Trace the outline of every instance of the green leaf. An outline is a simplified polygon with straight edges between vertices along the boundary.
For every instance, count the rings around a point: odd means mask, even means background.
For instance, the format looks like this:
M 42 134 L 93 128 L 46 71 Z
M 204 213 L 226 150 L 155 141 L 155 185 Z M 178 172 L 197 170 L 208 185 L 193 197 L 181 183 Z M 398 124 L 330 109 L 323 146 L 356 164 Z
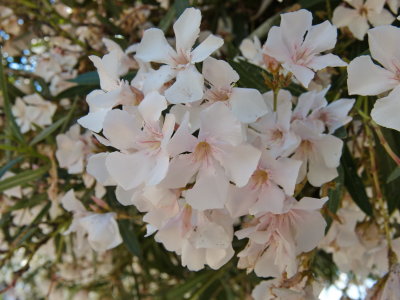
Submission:
M 237 61 L 229 61 L 230 64 L 237 73 L 239 74 L 240 78 L 238 82 L 239 86 L 249 88 L 254 88 L 258 90 L 262 93 L 268 91 L 268 89 L 264 82 L 264 79 L 261 72 L 265 72 L 263 69 L 244 60 L 239 60 Z
M 338 168 L 338 177 L 333 181 L 334 185 L 334 187 L 328 189 L 328 195 L 329 199 L 327 202 L 326 206 L 329 210 L 331 212 L 335 214 L 339 208 L 340 206 L 340 200 L 342 199 L 344 188 L 344 171 L 342 166 L 340 165 Z M 326 232 L 328 231 L 332 222 L 332 218 L 328 215 L 327 217 L 326 215 L 327 223 Z
M 100 87 L 97 85 L 78 85 L 67 89 L 61 92 L 56 96 L 55 95 L 55 99 L 72 98 L 77 96 L 84 97 L 92 91 Z
M 22 161 L 23 157 L 21 156 L 19 157 L 18 157 L 10 161 L 0 169 L 0 178 L 10 169 L 15 165 L 21 161 Z
M 16 204 L 11 207 L 7 208 L 7 212 L 11 211 L 18 210 L 25 208 L 30 208 L 35 206 L 39 204 L 48 199 L 48 198 L 47 194 L 40 194 L 42 195 L 38 195 L 32 198 L 26 198 L 18 200 L 18 202 L 16 202 Z
M 19 127 L 16 122 L 15 119 L 14 115 L 12 113 L 11 107 L 11 103 L 9 97 L 8 88 L 8 84 L 7 79 L 4 72 L 4 67 L 2 61 L 3 56 L 2 55 L 2 49 L 0 46 L 0 87 L 2 92 L 3 100 L 4 104 L 3 105 L 4 112 L 6 116 L 6 119 L 11 129 L 11 131 L 18 141 L 25 143 L 24 138 L 20 131 Z
M 212 274 L 212 272 L 208 271 L 201 271 L 203 272 L 194 273 L 196 274 L 191 276 L 193 277 L 186 279 L 183 284 L 177 285 L 165 291 L 161 294 L 164 296 L 164 299 L 169 299 L 173 300 L 178 299 L 184 299 L 184 295 L 189 292 L 194 290 L 202 286 Z
M 386 182 L 388 184 L 400 177 L 400 167 L 396 167 L 390 174 L 387 179 Z
M 176 0 L 174 3 L 174 8 L 176 12 L 176 16 L 177 18 L 183 13 L 185 9 L 189 7 L 190 5 L 188 0 Z
M 100 84 L 100 79 L 97 71 L 92 71 L 85 73 L 81 74 L 74 78 L 69 80 L 68 81 L 76 83 L 79 85 L 90 85 L 99 86 Z
M 175 8 L 174 7 L 170 7 L 170 8 L 165 15 L 160 21 L 158 27 L 160 29 L 165 32 L 168 30 L 175 18 L 176 12 Z
M 65 116 L 54 123 L 50 126 L 45 128 L 36 136 L 34 138 L 30 143 L 30 144 L 28 145 L 33 146 L 46 138 L 60 127 L 64 123 L 67 118 L 67 116 Z
M 17 186 L 23 185 L 31 182 L 41 177 L 49 170 L 49 166 L 45 166 L 35 170 L 28 170 L 21 172 L 14 176 L 5 179 L 0 181 L 0 192 L 11 188 Z
M 142 251 L 138 239 L 134 230 L 133 225 L 129 220 L 124 219 L 122 220 L 118 220 L 119 229 L 124 243 L 128 250 L 134 255 L 139 257 L 140 259 L 142 256 Z
M 347 146 L 348 145 L 344 145 L 343 150 L 341 161 L 343 167 L 344 175 L 344 180 L 345 186 L 351 196 L 353 200 L 359 207 L 363 211 L 368 215 L 372 217 L 372 212 L 373 212 L 371 204 L 367 195 L 365 187 L 360 177 L 358 176 L 356 166 L 354 162 L 351 154 Z

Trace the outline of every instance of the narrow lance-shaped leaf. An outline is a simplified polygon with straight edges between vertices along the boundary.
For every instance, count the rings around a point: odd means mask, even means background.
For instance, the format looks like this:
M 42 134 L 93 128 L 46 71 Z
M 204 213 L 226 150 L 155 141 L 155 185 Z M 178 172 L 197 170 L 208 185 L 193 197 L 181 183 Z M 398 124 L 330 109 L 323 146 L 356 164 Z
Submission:
M 365 212 L 367 215 L 372 216 L 372 207 L 367 195 L 365 187 L 360 177 L 358 176 L 355 164 L 352 157 L 347 145 L 344 145 L 343 152 L 341 160 L 344 172 L 344 180 L 345 186 L 355 203 L 359 206 L 361 210 Z

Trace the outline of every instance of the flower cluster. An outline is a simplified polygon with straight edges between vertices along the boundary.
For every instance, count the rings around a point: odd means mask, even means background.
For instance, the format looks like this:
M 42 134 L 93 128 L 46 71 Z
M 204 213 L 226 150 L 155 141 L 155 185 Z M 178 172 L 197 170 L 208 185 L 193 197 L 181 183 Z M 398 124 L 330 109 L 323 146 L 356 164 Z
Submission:
M 304 197 L 298 202 L 294 197 L 296 183 L 307 181 L 317 187 L 336 178 L 343 142 L 332 134 L 352 119 L 347 115 L 355 101 L 351 99 L 341 99 L 329 104 L 325 97 L 327 90 L 306 92 L 295 98 L 288 90 L 281 89 L 278 93 L 269 92 L 263 95 L 256 89 L 236 87 L 240 75 L 226 62 L 209 56 L 224 44 L 222 39 L 211 34 L 197 46 L 193 48 L 200 31 L 201 14 L 199 10 L 188 7 L 174 24 L 176 43 L 175 49 L 167 42 L 162 31 L 154 28 L 146 30 L 140 43 L 132 47 L 140 67 L 131 83 L 120 79 L 124 58 L 121 52 L 112 51 L 103 57 L 91 57 L 99 73 L 101 89 L 88 94 L 89 114 L 78 121 L 81 125 L 93 131 L 98 141 L 111 150 L 89 156 L 87 171 L 104 185 L 116 185 L 116 197 L 122 205 L 132 205 L 145 214 L 143 219 L 147 224 L 147 235 L 155 234 L 154 238 L 169 250 L 181 255 L 182 264 L 192 270 L 200 270 L 206 265 L 217 270 L 234 255 L 232 244 L 235 219 L 244 216 L 254 216 L 252 220 L 236 233 L 238 239 L 249 238 L 248 246 L 239 254 L 239 268 L 254 269 L 257 275 L 267 277 L 294 276 L 298 270 L 297 255 L 315 248 L 324 235 L 325 222 L 319 211 L 327 199 Z M 344 62 L 334 55 L 319 53 L 333 48 L 336 41 L 336 29 L 328 22 L 311 26 L 312 16 L 307 10 L 282 15 L 281 26 L 272 28 L 264 48 L 267 54 L 281 72 L 293 74 L 293 79 L 307 86 L 314 76 L 314 71 L 330 66 L 345 66 Z M 203 62 L 200 73 L 196 64 Z M 321 40 L 322 32 L 330 35 Z M 292 25 L 298 29 L 294 34 L 291 29 Z
M 215 299 L 288 299 L 297 300 L 335 298 L 329 294 L 338 286 L 343 297 L 377 300 L 397 299 L 400 292 L 399 258 L 400 252 L 399 204 L 400 164 L 400 123 L 397 117 L 400 93 L 400 57 L 397 53 L 400 37 L 397 15 L 400 0 L 302 1 L 298 3 L 277 1 L 235 2 L 166 0 L 112 3 L 108 1 L 30 1 L 14 0 L 0 6 L 0 54 L 3 59 L 0 69 L 0 126 L 2 130 L 0 182 L 0 293 L 7 299 L 112 299 L 116 298 Z M 354 284 L 360 289 L 354 296 Z

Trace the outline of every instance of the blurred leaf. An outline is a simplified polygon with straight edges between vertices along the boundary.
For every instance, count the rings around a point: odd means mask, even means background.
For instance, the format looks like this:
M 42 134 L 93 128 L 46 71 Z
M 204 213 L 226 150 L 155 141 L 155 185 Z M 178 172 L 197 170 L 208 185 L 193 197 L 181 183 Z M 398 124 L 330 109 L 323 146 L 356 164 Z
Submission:
M 22 161 L 23 157 L 21 156 L 12 160 L 7 163 L 2 167 L 0 169 L 0 178 L 10 169 L 15 165 L 20 162 Z
M 95 85 L 77 85 L 79 86 L 74 86 L 65 90 L 58 94 L 55 98 L 58 99 L 68 98 L 72 98 L 77 96 L 84 97 L 92 91 L 99 88 L 99 86 Z
M 29 198 L 25 198 L 18 200 L 18 202 L 14 205 L 11 207 L 7 209 L 7 212 L 21 209 L 26 208 L 30 208 L 35 206 L 39 204 L 48 199 L 48 198 L 47 194 L 42 194 L 34 197 Z
M 60 127 L 66 121 L 67 117 L 68 116 L 65 116 L 58 120 L 50 126 L 45 128 L 36 136 L 34 138 L 30 143 L 30 144 L 28 145 L 33 146 L 46 138 Z
M 344 183 L 346 188 L 351 196 L 353 200 L 359 207 L 363 211 L 368 215 L 372 217 L 372 207 L 368 197 L 366 191 L 365 187 L 360 177 L 358 176 L 356 166 L 354 162 L 350 152 L 346 144 L 344 144 L 342 157 L 341 162 L 343 167 L 344 175 Z
M 0 192 L 11 188 L 17 186 L 23 185 L 29 183 L 41 177 L 49 170 L 49 166 L 45 166 L 35 170 L 29 170 L 23 171 L 11 177 L 4 179 L 0 181 Z
M 18 141 L 24 143 L 24 138 L 20 131 L 19 127 L 16 122 L 15 119 L 14 115 L 12 113 L 11 107 L 11 103 L 9 98 L 8 85 L 7 79 L 4 72 L 4 69 L 2 61 L 3 58 L 2 53 L 2 49 L 0 46 L 0 81 L 1 85 L 0 85 L 2 93 L 3 99 L 3 107 L 7 122 L 8 122 L 11 129 L 11 131 Z
M 213 273 L 214 272 L 206 271 L 206 270 L 196 273 L 192 273 L 192 276 L 186 280 L 181 284 L 169 288 L 160 294 L 163 296 L 163 299 L 172 300 L 180 299 L 184 299 L 184 295 L 189 292 L 193 291 L 197 288 L 202 286 Z
M 400 177 L 400 167 L 396 167 L 390 174 L 387 179 L 386 182 L 387 184 L 390 183 Z
M 97 71 L 92 71 L 85 73 L 81 74 L 74 78 L 69 80 L 68 81 L 76 83 L 79 85 L 89 85 L 100 86 L 100 79 Z
M 124 244 L 130 252 L 134 255 L 140 257 L 138 258 L 142 258 L 142 253 L 141 249 L 140 244 L 136 235 L 137 234 L 134 230 L 133 225 L 129 220 L 124 219 L 122 220 L 118 220 L 118 223 L 122 239 L 123 239 Z
M 326 206 L 329 210 L 331 212 L 335 214 L 339 208 L 340 206 L 340 201 L 343 195 L 344 187 L 344 174 L 343 167 L 340 165 L 338 168 L 338 175 L 333 182 L 334 186 L 333 187 L 328 189 L 328 195 L 329 199 L 326 204 Z M 326 232 L 328 231 L 332 222 L 332 218 L 328 215 L 327 217 L 326 215 L 327 223 Z
M 164 16 L 160 21 L 158 27 L 160 29 L 165 32 L 168 31 L 168 30 L 175 18 L 176 14 L 175 8 L 174 7 L 170 7 L 167 12 Z
M 240 78 L 238 82 L 239 86 L 249 88 L 254 88 L 258 90 L 262 93 L 268 91 L 268 89 L 264 82 L 263 75 L 262 77 L 262 72 L 266 72 L 261 68 L 244 60 L 233 61 L 229 61 L 230 64 L 237 73 L 239 74 Z
M 14 243 L 16 241 L 15 245 L 17 247 L 21 245 L 33 235 L 36 231 L 40 230 L 40 227 L 38 226 L 37 225 L 50 209 L 51 207 L 51 202 L 48 202 L 41 210 L 34 219 L 28 226 L 28 227 L 18 232 L 14 239 Z
M 176 12 L 176 17 L 179 18 L 179 17 L 184 11 L 184 10 L 190 6 L 189 1 L 190 0 L 176 0 L 173 6 Z
M 400 183 L 400 177 L 396 176 L 399 171 L 395 171 L 399 169 L 397 165 L 393 160 L 388 154 L 381 144 L 380 142 L 375 143 L 375 147 L 377 163 L 377 171 L 379 176 L 380 182 L 387 184 L 382 184 L 382 189 L 383 193 L 388 205 L 388 209 L 391 214 L 396 207 L 400 208 L 400 191 L 399 187 Z M 399 153 L 397 146 L 397 141 L 400 137 L 399 133 L 393 130 L 382 128 L 382 132 L 386 140 L 392 149 L 397 153 Z M 376 136 L 376 141 L 380 141 L 379 140 Z

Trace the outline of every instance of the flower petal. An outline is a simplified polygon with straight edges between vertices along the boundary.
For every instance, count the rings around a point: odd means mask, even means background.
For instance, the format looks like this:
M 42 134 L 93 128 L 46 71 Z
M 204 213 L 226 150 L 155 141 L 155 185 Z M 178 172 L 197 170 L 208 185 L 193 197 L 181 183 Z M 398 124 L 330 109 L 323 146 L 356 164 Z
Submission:
M 173 26 L 174 31 L 176 39 L 176 47 L 178 54 L 180 51 L 185 52 L 188 50 L 191 50 L 200 32 L 201 14 L 200 10 L 192 7 L 185 10 L 176 21 Z
M 400 131 L 400 119 L 398 115 L 400 110 L 400 88 L 397 88 L 391 92 L 388 96 L 377 100 L 375 103 L 374 107 L 371 112 L 371 116 L 376 123 L 382 126 Z
M 115 182 L 111 177 L 106 167 L 106 159 L 109 154 L 108 152 L 101 152 L 103 153 L 98 153 L 90 156 L 88 160 L 88 165 L 87 163 L 86 171 L 91 175 L 100 183 L 105 186 L 114 185 L 115 185 Z
M 281 21 L 280 25 L 281 29 L 282 39 L 288 48 L 291 52 L 295 50 L 295 47 L 299 47 L 303 42 L 304 37 L 307 31 L 311 28 L 312 24 L 312 14 L 308 10 L 302 9 L 297 11 L 288 13 L 281 14 Z
M 204 78 L 214 86 L 217 87 L 230 87 L 231 84 L 237 82 L 239 79 L 239 75 L 226 61 L 220 60 L 215 59 L 209 56 L 203 63 L 202 71 Z
M 191 154 L 182 154 L 172 159 L 169 165 L 169 169 L 167 174 L 163 181 L 160 184 L 161 186 L 173 189 L 182 188 L 186 187 L 186 186 L 190 181 L 200 166 L 194 164 L 192 158 Z
M 372 29 L 368 31 L 368 37 L 371 56 L 381 64 L 388 70 L 394 73 L 398 72 L 398 68 L 400 63 L 399 45 L 400 41 L 400 28 L 393 26 L 388 25 L 384 26 L 380 26 Z
M 165 96 L 169 102 L 174 104 L 181 103 L 187 103 L 196 101 L 202 99 L 203 95 L 203 91 L 204 79 L 202 75 L 193 67 L 191 67 L 179 72 L 178 72 L 175 83 L 165 91 Z
M 255 122 L 259 118 L 267 113 L 268 109 L 266 105 L 262 96 L 259 91 L 255 89 L 245 88 L 233 88 L 232 93 L 229 99 L 231 106 L 232 111 L 239 120 L 244 123 L 250 123 Z
M 138 109 L 142 116 L 146 123 L 147 122 L 153 124 L 159 121 L 162 111 L 164 111 L 167 107 L 167 102 L 164 96 L 160 95 L 158 91 L 153 91 L 146 95 L 139 105 Z
M 140 152 L 129 154 L 125 154 L 118 152 L 113 152 L 108 155 L 106 159 L 106 166 L 111 176 L 123 189 L 128 190 L 132 189 L 138 186 L 143 183 L 147 180 L 154 165 L 154 164 L 144 153 Z
M 224 42 L 223 39 L 216 36 L 212 34 L 210 34 L 205 40 L 192 51 L 192 57 L 191 62 L 194 63 L 202 62 L 214 52 L 222 46 Z
M 202 167 L 199 171 L 197 177 L 196 182 L 192 189 L 188 190 L 186 193 L 186 200 L 192 207 L 201 211 L 209 209 L 218 209 L 223 208 L 228 196 L 228 192 L 229 182 L 224 172 L 220 166 L 216 163 L 214 163 L 213 166 L 206 167 Z
M 303 48 L 312 49 L 312 52 L 317 53 L 323 52 L 334 48 L 337 38 L 337 31 L 336 27 L 332 25 L 328 20 L 320 24 L 312 26 L 308 32 L 302 45 Z
M 166 39 L 162 30 L 155 28 L 150 28 L 145 31 L 141 41 L 137 48 L 135 57 L 145 62 L 154 62 L 167 64 L 174 65 L 175 63 L 172 58 L 176 56 L 176 52 L 169 44 Z
M 259 160 L 261 156 L 261 151 L 250 145 L 244 144 L 236 146 L 230 147 L 227 152 L 225 147 L 225 152 L 220 158 L 221 163 L 225 170 L 228 176 L 238 187 L 242 187 L 247 184 L 251 176 L 255 170 L 257 166 Z
M 123 150 L 134 149 L 136 141 L 141 132 L 141 123 L 130 114 L 122 110 L 116 109 L 112 110 L 106 115 L 103 126 L 103 132 L 104 136 L 108 139 L 112 146 L 118 149 Z
M 392 89 L 400 83 L 393 79 L 393 74 L 385 69 L 382 68 L 374 64 L 369 56 L 360 56 L 351 61 L 347 69 L 348 73 L 348 79 L 347 81 L 349 94 L 352 95 L 356 94 L 361 95 L 377 95 Z
M 241 123 L 237 120 L 229 109 L 223 102 L 217 102 L 205 109 L 200 113 L 200 118 L 201 122 L 199 136 L 200 139 L 206 139 L 211 137 L 224 142 L 231 145 L 236 145 L 240 144 L 243 140 L 243 136 Z

